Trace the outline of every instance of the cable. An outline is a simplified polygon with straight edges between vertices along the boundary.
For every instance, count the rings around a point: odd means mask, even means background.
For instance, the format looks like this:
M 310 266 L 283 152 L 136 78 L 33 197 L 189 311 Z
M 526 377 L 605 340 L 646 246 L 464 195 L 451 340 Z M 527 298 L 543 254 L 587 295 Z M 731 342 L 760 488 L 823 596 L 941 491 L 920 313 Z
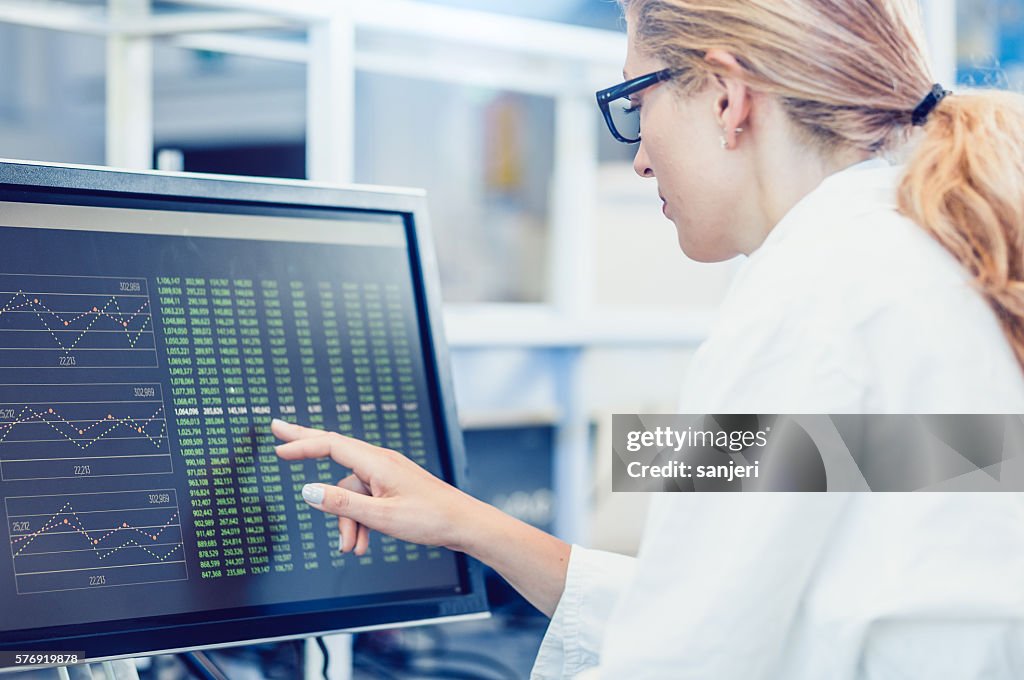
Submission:
M 223 673 L 211 659 L 202 651 L 188 652 L 179 655 L 179 657 L 189 671 L 198 676 L 203 680 L 228 680 L 227 676 Z
M 330 657 L 328 648 L 324 639 L 322 636 L 314 638 L 323 656 L 322 674 L 323 680 L 329 680 L 328 673 Z

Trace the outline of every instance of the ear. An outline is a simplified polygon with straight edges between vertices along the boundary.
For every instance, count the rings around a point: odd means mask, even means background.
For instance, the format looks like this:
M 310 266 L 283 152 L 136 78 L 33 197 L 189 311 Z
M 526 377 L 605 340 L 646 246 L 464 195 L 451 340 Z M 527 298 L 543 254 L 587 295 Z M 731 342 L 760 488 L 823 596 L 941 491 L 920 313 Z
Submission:
M 749 125 L 752 102 L 752 92 L 744 80 L 744 69 L 732 54 L 719 48 L 712 48 L 705 54 L 705 60 L 711 67 L 717 81 L 718 91 L 713 103 L 715 120 L 722 129 L 729 148 L 735 148 L 737 136 L 736 130 L 740 128 L 747 129 Z

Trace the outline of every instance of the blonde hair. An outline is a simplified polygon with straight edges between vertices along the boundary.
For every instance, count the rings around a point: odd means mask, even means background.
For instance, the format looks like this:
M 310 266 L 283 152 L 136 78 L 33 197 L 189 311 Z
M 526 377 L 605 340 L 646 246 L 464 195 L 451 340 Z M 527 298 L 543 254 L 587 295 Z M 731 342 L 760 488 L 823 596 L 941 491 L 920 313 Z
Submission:
M 898 191 L 898 209 L 932 235 L 961 262 L 998 317 L 1020 364 L 1024 368 L 1024 96 L 987 89 L 945 97 L 930 114 L 918 141 L 913 134 L 912 111 L 932 88 L 919 5 L 916 0 L 620 0 L 632 25 L 637 47 L 680 73 L 672 82 L 686 93 L 699 92 L 720 71 L 703 59 L 708 49 L 719 48 L 732 54 L 743 67 L 745 80 L 754 90 L 776 96 L 804 141 L 824 154 L 849 148 L 874 153 L 900 153 L 911 139 L 916 142 Z

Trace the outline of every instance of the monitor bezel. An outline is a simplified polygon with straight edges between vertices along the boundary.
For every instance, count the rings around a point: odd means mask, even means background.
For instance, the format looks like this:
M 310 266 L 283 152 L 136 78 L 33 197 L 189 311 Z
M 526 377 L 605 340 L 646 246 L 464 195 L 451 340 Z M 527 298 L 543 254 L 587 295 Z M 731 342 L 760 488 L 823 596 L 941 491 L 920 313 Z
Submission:
M 42 163 L 0 159 L 0 201 L 51 202 L 54 195 L 85 197 L 94 206 L 96 198 L 115 208 L 118 201 L 144 201 L 171 206 L 175 203 L 336 211 L 400 215 L 405 226 L 423 339 L 425 364 L 439 441 L 449 455 L 441 460 L 452 483 L 461 487 L 466 480 L 466 456 L 456 410 L 449 352 L 443 325 L 438 267 L 426 207 L 426 194 L 422 190 L 359 186 L 339 186 L 303 181 L 202 174 L 126 170 L 92 166 Z M 0 649 L 24 651 L 85 651 L 87 662 L 301 638 L 329 634 L 488 617 L 489 613 L 481 565 L 466 555 L 456 554 L 463 592 L 374 605 L 337 608 L 318 612 L 226 619 L 203 623 L 158 625 L 159 617 L 149 617 L 147 627 L 139 629 L 139 620 L 124 620 L 125 629 L 98 634 L 81 631 L 90 624 L 0 632 Z M 312 606 L 328 599 L 304 602 Z

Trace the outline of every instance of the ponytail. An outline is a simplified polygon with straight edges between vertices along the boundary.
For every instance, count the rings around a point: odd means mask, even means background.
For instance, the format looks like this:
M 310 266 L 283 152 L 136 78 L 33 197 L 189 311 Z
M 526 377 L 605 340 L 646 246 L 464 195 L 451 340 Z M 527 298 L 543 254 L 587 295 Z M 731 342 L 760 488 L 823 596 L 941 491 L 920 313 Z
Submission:
M 938 240 L 968 271 L 975 285 L 996 313 L 1019 362 L 1024 369 L 1024 96 L 1010 92 L 983 90 L 946 97 L 932 112 L 924 128 L 923 138 L 912 154 L 898 192 L 899 210 Z

